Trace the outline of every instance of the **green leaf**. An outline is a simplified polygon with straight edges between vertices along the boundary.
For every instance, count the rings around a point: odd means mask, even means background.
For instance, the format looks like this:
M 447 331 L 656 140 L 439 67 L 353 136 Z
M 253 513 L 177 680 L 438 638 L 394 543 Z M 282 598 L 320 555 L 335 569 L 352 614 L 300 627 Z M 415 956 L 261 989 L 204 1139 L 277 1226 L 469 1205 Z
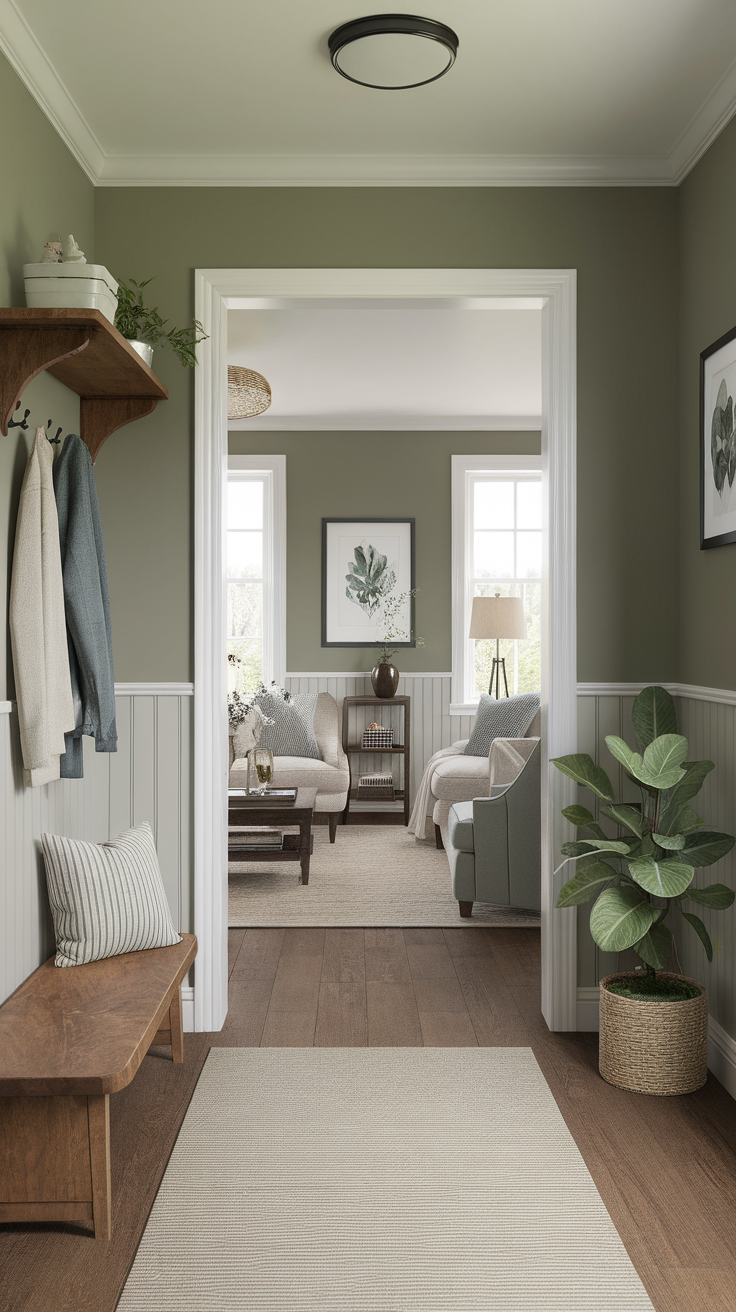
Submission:
M 622 804 L 601 807 L 601 813 L 619 825 L 627 829 L 641 839 L 646 829 L 646 826 L 640 810 L 633 806 Z
M 686 839 L 682 855 L 683 860 L 690 863 L 694 868 L 699 868 L 713 864 L 724 856 L 733 848 L 735 840 L 732 836 L 716 832 L 702 830 Z
M 586 808 L 581 805 L 576 804 L 562 809 L 562 815 L 571 822 L 574 826 L 581 826 L 593 823 L 595 819 L 594 815 Z
M 655 832 L 652 835 L 653 840 L 660 847 L 666 850 L 679 851 L 685 846 L 685 836 L 681 834 L 666 835 Z
M 643 960 L 655 969 L 666 969 L 669 964 L 672 942 L 672 934 L 669 928 L 660 922 L 652 926 L 642 939 L 633 945 L 634 949 Z
M 685 834 L 701 826 L 703 822 L 689 806 L 686 801 L 672 806 L 668 806 L 662 811 L 658 825 L 658 832 L 666 834 Z
M 595 861 L 578 867 L 575 876 L 562 887 L 556 906 L 559 908 L 579 905 L 588 901 L 608 883 L 617 877 L 616 873 L 610 865 L 602 861 Z
M 682 781 L 684 774 L 682 765 L 687 755 L 688 743 L 686 737 L 676 734 L 665 734 L 657 738 L 646 748 L 643 758 L 643 767 L 646 774 L 653 778 L 672 780 L 672 782 L 662 782 L 651 785 L 663 789 L 667 789 Z
M 697 916 L 688 912 L 682 911 L 682 915 L 691 925 L 699 937 L 704 948 L 709 962 L 713 960 L 713 949 L 709 934 L 702 920 Z
M 662 735 L 677 734 L 676 712 L 674 700 L 664 688 L 657 686 L 651 686 L 644 689 L 635 699 L 632 709 L 632 721 L 639 750 L 643 752 L 653 740 Z
M 644 856 L 630 862 L 628 867 L 629 875 L 646 891 L 660 897 L 677 897 L 688 887 L 693 878 L 693 868 L 686 863 L 670 859 L 656 861 L 653 857 Z
M 587 854 L 591 854 L 593 850 L 588 840 L 572 840 L 561 845 L 561 854 L 567 857 L 576 857 Z
M 609 779 L 605 772 L 597 766 L 588 754 L 574 754 L 553 759 L 552 763 L 564 774 L 571 778 L 577 783 L 588 788 L 605 801 L 612 801 L 614 797 L 613 789 Z
M 696 889 L 691 886 L 685 895 L 689 899 L 708 908 L 718 910 L 725 909 L 731 906 L 736 898 L 736 893 L 730 888 L 720 883 L 716 883 L 701 889 Z
M 665 801 L 667 808 L 680 804 L 693 798 L 700 790 L 707 774 L 715 768 L 713 762 L 705 760 L 706 761 L 684 762 L 682 767 L 685 771 L 685 775 Z
M 632 751 L 622 739 L 615 735 L 608 735 L 605 740 L 610 752 L 626 769 L 629 773 L 634 774 L 638 778 L 637 770 L 642 767 L 642 757 Z
M 586 838 L 582 840 L 568 842 L 561 846 L 562 854 L 569 857 L 576 857 L 589 854 L 595 850 L 602 852 L 610 852 L 619 855 L 628 856 L 630 849 L 628 843 L 619 840 Z
M 644 936 L 658 915 L 657 911 L 641 894 L 638 889 L 627 886 L 617 888 L 607 888 L 600 894 L 591 911 L 590 929 L 595 942 L 605 951 L 618 952 L 632 946 Z

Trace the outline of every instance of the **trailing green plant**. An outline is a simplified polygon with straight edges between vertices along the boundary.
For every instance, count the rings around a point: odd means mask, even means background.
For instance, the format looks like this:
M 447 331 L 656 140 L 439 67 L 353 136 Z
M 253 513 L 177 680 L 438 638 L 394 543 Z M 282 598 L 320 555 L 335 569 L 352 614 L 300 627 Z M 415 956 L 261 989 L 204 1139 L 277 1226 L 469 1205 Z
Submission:
M 152 309 L 143 304 L 143 289 L 154 279 L 146 279 L 139 283 L 132 279 L 127 283 L 120 281 L 117 294 L 118 306 L 115 318 L 115 326 L 124 337 L 145 342 L 154 347 L 167 346 L 174 352 L 183 367 L 192 368 L 197 365 L 196 346 L 208 337 L 201 323 L 195 319 L 189 329 L 166 329 L 167 320 L 162 319 L 157 307 Z
M 619 837 L 610 839 L 589 809 L 581 805 L 566 806 L 561 813 L 578 829 L 578 838 L 561 847 L 567 861 L 576 862 L 576 873 L 562 888 L 556 906 L 571 907 L 596 899 L 589 918 L 592 937 L 601 949 L 615 953 L 632 947 L 645 964 L 648 976 L 668 967 L 674 938 L 666 919 L 673 911 L 687 922 L 699 937 L 710 962 L 714 954 L 705 923 L 684 905 L 689 902 L 715 910 L 730 908 L 736 897 L 733 890 L 719 882 L 700 888 L 693 886 L 695 871 L 718 861 L 734 847 L 734 836 L 701 828 L 703 822 L 689 806 L 715 764 L 710 761 L 688 761 L 688 740 L 677 733 L 676 710 L 672 697 L 662 687 L 648 687 L 634 701 L 632 717 L 638 751 L 633 751 L 619 736 L 606 737 L 608 749 L 640 792 L 640 803 L 616 802 L 609 777 L 586 753 L 555 758 L 554 766 L 600 799 L 599 814 L 617 826 Z

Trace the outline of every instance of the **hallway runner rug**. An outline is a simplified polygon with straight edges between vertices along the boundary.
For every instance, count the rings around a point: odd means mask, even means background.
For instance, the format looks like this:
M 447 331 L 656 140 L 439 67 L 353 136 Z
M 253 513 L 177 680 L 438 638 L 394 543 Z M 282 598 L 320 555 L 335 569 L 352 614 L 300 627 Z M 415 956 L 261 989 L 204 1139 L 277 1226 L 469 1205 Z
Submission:
M 209 1055 L 171 1156 L 117 1312 L 427 1312 L 651 1312 L 653 1308 L 530 1049 L 526 1048 L 213 1049 Z
M 460 918 L 458 903 L 452 894 L 450 869 L 446 852 L 437 849 L 434 842 L 419 841 L 402 826 L 338 826 L 335 844 L 330 844 L 326 825 L 313 828 L 314 846 L 308 885 L 300 885 L 298 862 L 242 862 L 229 864 L 229 927 L 467 927 L 539 927 L 541 917 L 533 911 L 475 903 L 472 918 Z

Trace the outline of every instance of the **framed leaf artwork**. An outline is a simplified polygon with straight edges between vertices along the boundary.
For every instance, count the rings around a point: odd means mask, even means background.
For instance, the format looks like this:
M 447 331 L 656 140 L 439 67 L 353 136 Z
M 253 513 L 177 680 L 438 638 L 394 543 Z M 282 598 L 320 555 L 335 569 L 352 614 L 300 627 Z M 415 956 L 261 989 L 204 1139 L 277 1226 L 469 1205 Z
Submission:
M 734 429 L 734 399 L 736 395 L 736 327 L 701 353 L 700 380 L 701 504 L 701 550 L 736 542 L 736 433 Z
M 415 522 L 413 518 L 400 520 L 380 519 L 359 520 L 322 518 L 322 647 L 367 647 L 383 639 L 384 603 L 410 593 L 415 586 Z M 396 620 L 399 628 L 407 634 L 413 633 L 413 597 L 406 595 Z M 413 647 L 417 643 L 412 639 L 408 641 L 391 640 L 394 647 Z

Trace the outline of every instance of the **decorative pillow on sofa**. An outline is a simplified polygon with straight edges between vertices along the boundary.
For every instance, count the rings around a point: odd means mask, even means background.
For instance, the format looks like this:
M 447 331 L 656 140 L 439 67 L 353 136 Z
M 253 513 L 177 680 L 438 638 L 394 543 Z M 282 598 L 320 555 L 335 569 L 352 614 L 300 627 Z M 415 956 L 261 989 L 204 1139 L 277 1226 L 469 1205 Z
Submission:
M 465 749 L 465 755 L 488 756 L 493 741 L 497 738 L 523 738 L 539 708 L 541 694 L 534 692 L 496 700 L 488 694 L 482 694 L 471 735 Z
M 172 924 L 150 825 L 143 823 L 105 843 L 97 844 L 44 833 L 42 839 L 48 892 L 54 924 L 57 950 L 55 962 L 57 966 L 73 966 L 137 950 L 173 945 L 181 941 Z
M 258 696 L 257 703 L 265 716 L 273 720 L 274 724 L 263 724 L 260 741 L 261 746 L 268 748 L 277 756 L 302 757 L 322 760 L 322 755 L 314 733 L 314 720 L 318 694 L 294 694 L 287 703 L 283 698 L 264 693 Z

